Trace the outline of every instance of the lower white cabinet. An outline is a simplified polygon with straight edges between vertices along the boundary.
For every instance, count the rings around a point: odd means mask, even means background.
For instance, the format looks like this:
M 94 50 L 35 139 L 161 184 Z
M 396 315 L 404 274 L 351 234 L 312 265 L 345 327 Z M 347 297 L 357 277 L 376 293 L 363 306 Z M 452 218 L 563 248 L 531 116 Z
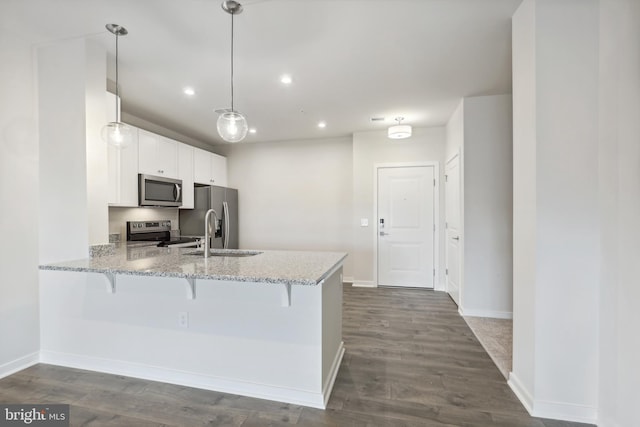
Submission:
M 109 145 L 108 148 L 108 202 L 110 206 L 134 207 L 138 206 L 138 128 L 131 126 L 133 134 L 133 142 L 128 147 L 119 149 Z
M 194 147 L 182 143 L 178 143 L 178 176 L 182 181 L 182 204 L 181 209 L 194 209 Z
M 208 185 L 227 186 L 227 158 L 201 149 L 195 148 L 194 151 L 194 181 L 198 184 Z

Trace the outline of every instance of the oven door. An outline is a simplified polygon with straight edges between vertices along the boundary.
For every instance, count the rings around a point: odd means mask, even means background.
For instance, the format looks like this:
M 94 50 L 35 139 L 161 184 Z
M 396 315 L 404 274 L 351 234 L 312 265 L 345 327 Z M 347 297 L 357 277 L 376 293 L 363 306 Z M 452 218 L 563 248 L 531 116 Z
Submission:
M 174 179 L 148 175 L 143 174 L 139 174 L 139 206 L 154 206 L 177 207 L 182 206 L 182 181 Z

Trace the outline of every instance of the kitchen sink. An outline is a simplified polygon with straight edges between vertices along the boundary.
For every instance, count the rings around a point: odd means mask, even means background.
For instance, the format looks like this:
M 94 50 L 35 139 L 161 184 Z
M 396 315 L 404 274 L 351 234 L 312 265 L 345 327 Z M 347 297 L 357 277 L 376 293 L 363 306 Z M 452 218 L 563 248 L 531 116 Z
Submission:
M 231 250 L 211 250 L 209 256 L 214 257 L 248 257 L 258 255 L 263 252 L 257 251 L 253 251 Z M 185 253 L 187 255 L 192 255 L 204 257 L 204 253 L 203 249 L 198 251 Z

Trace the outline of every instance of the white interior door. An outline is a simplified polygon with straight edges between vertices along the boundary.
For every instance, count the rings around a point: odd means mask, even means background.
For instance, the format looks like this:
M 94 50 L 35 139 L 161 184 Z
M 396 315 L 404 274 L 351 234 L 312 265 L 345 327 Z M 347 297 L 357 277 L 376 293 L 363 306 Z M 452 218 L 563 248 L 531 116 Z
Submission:
M 461 233 L 460 202 L 460 166 L 459 155 L 455 155 L 447 164 L 445 170 L 445 197 L 446 237 L 446 287 L 447 291 L 458 306 L 460 305 L 461 255 L 461 247 L 460 243 Z
M 378 169 L 378 216 L 378 285 L 433 288 L 435 276 L 434 264 L 435 254 L 434 246 L 435 226 L 435 171 L 433 166 L 419 166 L 415 167 L 382 167 Z

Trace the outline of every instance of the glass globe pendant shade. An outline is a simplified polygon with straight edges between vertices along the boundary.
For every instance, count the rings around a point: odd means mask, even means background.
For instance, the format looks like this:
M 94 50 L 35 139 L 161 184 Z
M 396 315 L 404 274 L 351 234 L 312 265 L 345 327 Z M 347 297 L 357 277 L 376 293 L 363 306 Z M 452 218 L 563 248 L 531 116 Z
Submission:
M 248 126 L 246 118 L 241 113 L 234 111 L 229 111 L 220 114 L 217 120 L 217 130 L 222 139 L 228 142 L 238 142 L 243 140 L 246 136 L 248 132 Z
M 102 139 L 109 144 L 117 148 L 125 148 L 131 144 L 133 140 L 133 133 L 131 127 L 121 122 L 110 122 L 103 127 L 101 133 Z

